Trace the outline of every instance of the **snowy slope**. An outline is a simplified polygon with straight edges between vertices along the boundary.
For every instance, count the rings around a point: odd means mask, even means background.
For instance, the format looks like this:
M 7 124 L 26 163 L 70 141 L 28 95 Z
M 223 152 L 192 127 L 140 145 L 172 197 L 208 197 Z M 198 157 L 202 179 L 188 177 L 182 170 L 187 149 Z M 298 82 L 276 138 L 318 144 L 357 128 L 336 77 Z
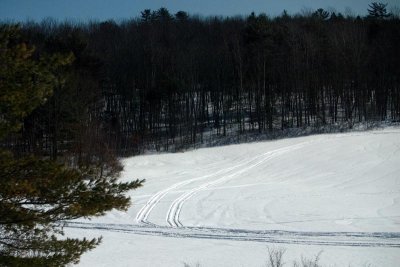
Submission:
M 68 230 L 69 235 L 104 236 L 104 242 L 100 247 L 82 257 L 81 266 L 183 266 L 183 261 L 194 265 L 198 262 L 205 266 L 264 266 L 267 245 L 287 248 L 287 263 L 302 255 L 311 256 L 322 250 L 321 263 L 330 266 L 371 264 L 375 266 L 399 266 L 400 258 L 400 128 L 389 128 L 370 132 L 312 136 L 274 141 L 201 149 L 184 153 L 148 155 L 123 160 L 125 167 L 122 180 L 146 179 L 145 186 L 131 193 L 133 204 L 127 213 L 114 211 L 103 217 L 92 220 L 70 223 Z

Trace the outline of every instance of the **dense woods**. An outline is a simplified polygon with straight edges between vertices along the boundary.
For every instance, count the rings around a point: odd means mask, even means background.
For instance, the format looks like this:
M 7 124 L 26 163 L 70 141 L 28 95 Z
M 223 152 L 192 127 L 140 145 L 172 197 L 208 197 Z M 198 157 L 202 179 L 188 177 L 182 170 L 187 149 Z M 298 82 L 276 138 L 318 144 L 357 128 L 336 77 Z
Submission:
M 172 15 L 165 7 L 155 11 L 144 10 L 139 17 L 117 23 L 113 21 L 82 23 L 57 22 L 48 18 L 40 23 L 29 22 L 22 25 L 22 38 L 28 44 L 36 47 L 34 58 L 49 53 L 72 53 L 75 59 L 69 67 L 54 69 L 53 73 L 58 79 L 53 96 L 42 106 L 26 118 L 21 132 L 2 143 L 19 153 L 34 153 L 55 158 L 66 153 L 72 153 L 82 160 L 90 153 L 105 155 L 112 152 L 121 155 L 133 155 L 146 149 L 174 151 L 201 144 L 207 145 L 217 138 L 237 137 L 250 133 L 269 133 L 291 128 L 318 128 L 333 125 L 350 128 L 355 122 L 378 121 L 400 121 L 400 19 L 386 12 L 385 5 L 374 4 L 369 7 L 370 16 L 362 17 L 345 16 L 320 9 L 300 15 L 290 15 L 285 12 L 280 16 L 271 18 L 264 14 L 252 14 L 246 17 L 206 17 L 192 16 L 182 11 Z

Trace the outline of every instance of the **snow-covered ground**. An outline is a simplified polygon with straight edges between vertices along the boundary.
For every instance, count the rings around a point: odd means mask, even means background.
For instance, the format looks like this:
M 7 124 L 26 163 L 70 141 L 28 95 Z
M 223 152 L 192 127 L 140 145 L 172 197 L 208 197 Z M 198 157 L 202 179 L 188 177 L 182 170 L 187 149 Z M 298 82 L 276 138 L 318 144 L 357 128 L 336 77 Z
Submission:
M 146 179 L 145 186 L 131 193 L 133 204 L 127 213 L 114 211 L 101 218 L 70 223 L 66 230 L 69 236 L 104 237 L 103 242 L 99 247 L 83 256 L 79 266 L 183 266 L 183 262 L 194 266 L 198 263 L 202 266 L 264 266 L 267 258 L 267 248 L 286 248 L 285 262 L 289 264 L 303 256 L 311 257 L 322 251 L 320 263 L 326 266 L 400 266 L 400 128 L 387 128 L 383 130 L 342 134 L 318 135 L 264 142 L 200 149 L 183 153 L 148 155 L 124 159 L 125 170 L 121 180 Z

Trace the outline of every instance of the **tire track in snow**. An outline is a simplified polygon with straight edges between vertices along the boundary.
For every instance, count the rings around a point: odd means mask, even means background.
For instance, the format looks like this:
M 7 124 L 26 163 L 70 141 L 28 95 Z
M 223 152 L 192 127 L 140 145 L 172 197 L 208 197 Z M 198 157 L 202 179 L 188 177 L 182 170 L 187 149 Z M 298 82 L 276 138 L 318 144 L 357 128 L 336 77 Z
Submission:
M 150 224 L 155 225 L 147 221 L 148 217 L 152 211 L 157 205 L 167 194 L 173 190 L 180 188 L 188 184 L 201 180 L 228 173 L 231 171 L 246 165 L 257 159 L 269 154 L 274 151 L 270 151 L 257 156 L 251 159 L 247 159 L 239 161 L 236 165 L 217 171 L 217 172 L 202 176 L 180 182 L 176 183 L 165 189 L 159 191 L 150 198 L 147 202 L 139 211 L 136 216 L 136 222 L 144 224 Z
M 246 241 L 272 243 L 309 245 L 338 246 L 365 247 L 385 247 L 400 248 L 400 233 L 396 232 L 305 232 L 299 231 L 261 230 L 230 229 L 222 228 L 198 227 L 190 227 L 174 228 L 163 226 L 136 225 L 120 224 L 86 223 L 84 222 L 65 222 L 64 227 L 69 228 L 106 231 L 133 234 L 157 236 L 180 238 L 189 238 L 219 240 Z
M 227 169 L 221 170 L 215 173 L 195 178 L 184 181 L 174 184 L 171 186 L 163 190 L 159 191 L 150 198 L 147 202 L 139 211 L 136 216 L 136 220 L 138 223 L 149 224 L 148 220 L 147 220 L 149 215 L 156 205 L 171 191 L 175 189 L 179 188 L 196 181 L 199 180 L 208 178 L 230 170 L 234 168 L 229 168 Z
M 312 141 L 309 141 L 273 150 L 265 153 L 257 157 L 250 160 L 244 164 L 234 166 L 234 169 L 240 169 L 234 172 L 223 176 L 219 179 L 202 184 L 185 193 L 173 201 L 167 213 L 166 220 L 168 224 L 172 227 L 183 227 L 183 225 L 179 219 L 184 203 L 189 199 L 199 192 L 211 186 L 214 186 L 224 182 L 255 167 L 275 157 L 288 152 L 304 147 L 307 143 L 314 142 Z M 246 164 L 251 164 L 243 168 L 239 168 Z

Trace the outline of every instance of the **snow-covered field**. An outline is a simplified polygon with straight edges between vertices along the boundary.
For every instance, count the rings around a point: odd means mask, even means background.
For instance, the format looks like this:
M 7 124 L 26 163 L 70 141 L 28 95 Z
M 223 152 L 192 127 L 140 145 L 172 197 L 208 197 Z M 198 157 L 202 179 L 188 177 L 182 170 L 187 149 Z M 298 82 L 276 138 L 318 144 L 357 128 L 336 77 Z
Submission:
M 103 237 L 103 243 L 97 248 L 82 257 L 80 266 L 183 266 L 185 262 L 195 267 L 198 262 L 201 266 L 264 266 L 267 258 L 267 248 L 284 248 L 286 267 L 303 256 L 311 258 L 321 251 L 320 262 L 323 266 L 400 266 L 400 128 L 387 128 L 383 130 L 342 134 L 318 135 L 280 140 L 202 149 L 181 153 L 138 156 L 124 160 L 125 169 L 121 180 L 146 179 L 145 186 L 131 193 L 133 204 L 127 213 L 114 211 L 101 218 L 70 223 L 66 230 L 69 236 Z

